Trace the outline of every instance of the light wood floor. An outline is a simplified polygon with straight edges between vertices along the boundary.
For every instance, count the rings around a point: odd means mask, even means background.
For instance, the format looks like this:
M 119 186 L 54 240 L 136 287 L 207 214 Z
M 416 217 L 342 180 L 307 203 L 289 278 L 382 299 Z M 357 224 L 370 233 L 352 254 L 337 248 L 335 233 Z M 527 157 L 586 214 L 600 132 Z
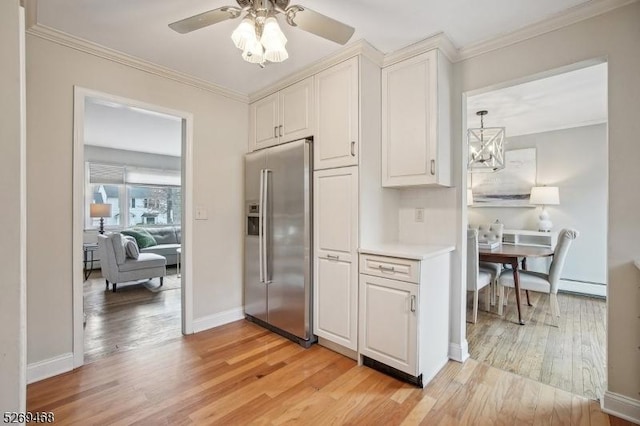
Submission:
M 117 292 L 105 291 L 105 282 L 98 270 L 93 271 L 89 279 L 84 284 L 84 304 L 86 319 L 84 335 L 85 363 L 90 363 L 109 355 L 134 348 L 160 344 L 163 342 L 181 337 L 181 292 L 175 268 L 168 268 L 168 274 L 164 280 L 163 291 L 154 293 L 140 284 L 118 285 Z M 152 283 L 158 284 L 159 280 L 155 278 Z
M 404 424 L 453 425 L 533 424 L 620 425 L 629 423 L 604 415 L 596 402 L 469 359 L 465 364 L 450 362 L 425 389 L 415 388 L 366 367 L 358 367 L 355 362 L 317 345 L 306 350 L 249 322 L 239 321 L 212 330 L 181 338 L 150 348 L 139 348 L 107 357 L 68 373 L 27 386 L 28 411 L 53 411 L 58 424 L 100 425 L 273 424 L 331 424 L 388 425 Z
M 559 327 L 554 327 L 550 313 L 548 295 L 530 292 L 533 307 L 527 306 L 523 297 L 523 318 L 526 323 L 523 327 L 517 324 L 517 314 L 515 302 L 515 292 L 511 291 L 504 319 L 497 315 L 497 304 L 490 314 L 484 311 L 484 298 L 482 292 L 477 324 L 467 324 L 467 336 L 470 354 L 473 359 L 487 363 L 494 367 L 514 373 L 577 394 L 594 399 L 601 398 L 605 389 L 605 355 L 606 345 L 605 330 L 606 308 L 605 301 L 601 299 L 560 293 L 558 297 L 561 315 Z M 468 307 L 472 306 L 469 300 Z

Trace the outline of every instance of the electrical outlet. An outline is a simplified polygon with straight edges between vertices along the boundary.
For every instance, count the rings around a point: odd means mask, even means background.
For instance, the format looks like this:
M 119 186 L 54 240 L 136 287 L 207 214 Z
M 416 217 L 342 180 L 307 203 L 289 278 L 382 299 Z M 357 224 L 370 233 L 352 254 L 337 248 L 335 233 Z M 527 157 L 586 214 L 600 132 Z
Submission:
M 418 222 L 424 222 L 424 209 L 422 208 L 416 208 L 415 211 L 415 221 Z

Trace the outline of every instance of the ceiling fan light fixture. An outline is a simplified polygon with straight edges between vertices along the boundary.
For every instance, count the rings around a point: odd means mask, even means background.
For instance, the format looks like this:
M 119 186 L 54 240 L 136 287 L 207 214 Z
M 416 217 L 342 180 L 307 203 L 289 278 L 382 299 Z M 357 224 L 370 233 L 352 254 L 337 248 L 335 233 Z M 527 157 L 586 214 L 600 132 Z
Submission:
M 265 21 L 260 41 L 266 50 L 279 50 L 283 49 L 286 44 L 288 40 L 280 28 L 277 21 L 275 17 L 269 16 Z
M 241 50 L 246 50 L 247 45 L 255 43 L 257 41 L 255 23 L 251 17 L 247 16 L 242 21 L 238 27 L 232 32 L 231 38 L 237 48 Z

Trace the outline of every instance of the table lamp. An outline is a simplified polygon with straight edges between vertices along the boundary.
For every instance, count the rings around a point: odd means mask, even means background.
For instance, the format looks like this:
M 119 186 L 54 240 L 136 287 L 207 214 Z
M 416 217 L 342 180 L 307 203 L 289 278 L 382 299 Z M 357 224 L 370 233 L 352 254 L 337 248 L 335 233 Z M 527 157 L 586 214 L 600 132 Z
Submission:
M 530 204 L 542 206 L 542 210 L 539 216 L 538 229 L 543 232 L 550 232 L 552 228 L 552 223 L 549 215 L 546 209 L 546 205 L 559 205 L 559 187 L 540 186 L 542 187 L 534 187 L 531 189 Z
M 91 203 L 90 206 L 90 218 L 100 218 L 100 222 L 99 231 L 100 234 L 104 234 L 104 217 L 111 217 L 112 208 L 111 204 L 97 203 Z

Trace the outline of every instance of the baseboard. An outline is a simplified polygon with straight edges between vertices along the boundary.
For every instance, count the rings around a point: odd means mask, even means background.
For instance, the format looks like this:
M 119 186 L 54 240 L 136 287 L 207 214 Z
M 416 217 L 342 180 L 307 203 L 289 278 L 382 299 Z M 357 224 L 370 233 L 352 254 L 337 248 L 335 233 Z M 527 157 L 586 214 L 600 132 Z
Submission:
M 559 283 L 559 291 L 564 291 L 572 293 L 585 294 L 605 298 L 607 290 L 606 285 L 591 283 L 577 281 L 563 280 L 561 279 Z
M 196 333 L 230 323 L 244 318 L 244 311 L 243 307 L 239 307 L 201 318 L 194 319 L 193 324 L 193 331 Z
M 73 359 L 73 353 L 66 353 L 53 358 L 28 364 L 27 369 L 27 384 L 29 384 L 55 376 L 73 370 L 74 366 Z
M 448 355 L 449 359 L 459 362 L 465 362 L 469 357 L 468 347 L 468 343 L 465 338 L 462 345 L 456 343 L 450 342 L 449 345 Z
M 609 391 L 605 391 L 601 403 L 602 411 L 606 413 L 640 425 L 640 401 L 615 393 Z

